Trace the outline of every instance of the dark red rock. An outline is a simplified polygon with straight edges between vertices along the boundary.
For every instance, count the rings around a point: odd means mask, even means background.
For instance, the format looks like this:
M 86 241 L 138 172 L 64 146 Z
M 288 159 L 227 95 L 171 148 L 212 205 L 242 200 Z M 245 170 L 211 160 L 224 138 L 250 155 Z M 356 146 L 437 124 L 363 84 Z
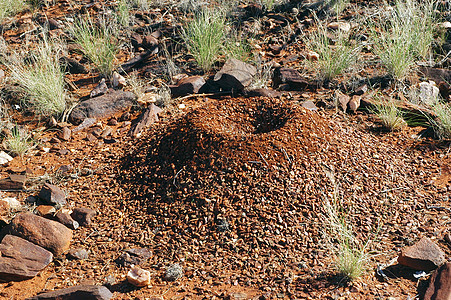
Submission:
M 433 272 L 431 277 L 429 286 L 424 296 L 424 300 L 451 300 L 451 263 L 447 262 L 438 269 Z
M 40 205 L 35 208 L 34 212 L 39 216 L 47 218 L 52 218 L 56 211 L 55 207 L 50 205 Z
M 258 89 L 254 89 L 247 91 L 245 95 L 248 97 L 266 97 L 273 98 L 280 97 L 281 95 L 281 93 L 277 91 L 271 89 L 263 88 L 256 88 Z
M 437 268 L 446 262 L 445 255 L 443 251 L 433 242 L 427 238 L 423 238 L 413 245 L 402 250 L 398 258 L 398 263 L 405 266 L 418 270 L 423 270 L 428 272 Z
M 69 214 L 61 211 L 59 211 L 55 216 L 56 221 L 57 221 L 69 228 L 74 230 L 78 228 L 79 227 L 79 223 L 72 218 Z
M 90 226 L 92 222 L 92 218 L 96 215 L 96 211 L 92 209 L 81 207 L 82 208 L 77 208 L 73 209 L 73 211 L 71 215 L 71 217 L 75 220 L 82 226 Z
M 81 285 L 68 288 L 53 291 L 40 294 L 31 298 L 26 299 L 28 300 L 82 300 L 107 300 L 112 299 L 113 295 L 105 286 L 89 285 Z
M 294 90 L 301 91 L 305 89 L 309 86 L 309 82 L 303 78 L 297 70 L 283 67 L 279 67 L 274 70 L 273 76 L 273 83 L 274 87 L 278 87 L 279 85 L 284 84 L 288 85 L 288 90 Z
M 151 125 L 159 120 L 158 115 L 162 110 L 157 106 L 152 103 L 146 109 L 140 116 L 137 122 L 132 127 L 128 133 L 129 136 L 133 136 L 134 137 L 147 128 Z
M 47 183 L 45 183 L 43 187 L 41 189 L 38 195 L 38 196 L 45 204 L 62 206 L 66 204 L 66 197 L 64 192 L 58 187 L 54 185 Z
M 53 257 L 52 253 L 26 240 L 16 236 L 10 235 L 6 235 L 0 243 L 0 281 L 18 281 L 33 278 L 52 261 Z
M 249 64 L 243 62 L 236 59 L 231 58 L 224 64 L 220 71 L 215 74 L 214 79 L 215 83 L 224 91 L 242 91 L 245 87 L 249 86 L 253 79 L 257 71 L 255 67 Z
M 61 132 L 60 133 L 59 138 L 65 141 L 66 141 L 70 140 L 72 131 L 67 127 L 63 127 Z
M 58 255 L 69 249 L 70 244 L 72 237 L 72 231 L 60 223 L 38 216 L 28 212 L 25 212 L 17 215 L 12 221 L 9 228 L 9 232 L 14 235 L 21 237 L 52 252 L 54 255 Z
M 17 175 L 13 174 L 15 175 L 9 175 L 9 177 L 0 180 L 0 190 L 23 190 L 25 185 L 26 180 L 26 176 L 24 175 Z
M 139 265 L 143 263 L 149 259 L 151 257 L 152 253 L 149 249 L 145 248 L 133 248 L 125 251 L 116 261 L 119 265 L 127 267 L 129 267 L 132 265 Z
M 199 76 L 192 76 L 181 79 L 176 85 L 169 86 L 171 93 L 172 96 L 175 97 L 183 96 L 198 93 L 199 91 L 206 82 L 203 77 Z
M 79 103 L 72 111 L 70 115 L 71 122 L 75 124 L 79 124 L 87 118 L 106 118 L 111 116 L 124 110 L 128 109 L 134 105 L 136 100 L 136 95 L 131 92 L 127 92 L 119 90 L 113 91 L 101 96 L 86 100 Z

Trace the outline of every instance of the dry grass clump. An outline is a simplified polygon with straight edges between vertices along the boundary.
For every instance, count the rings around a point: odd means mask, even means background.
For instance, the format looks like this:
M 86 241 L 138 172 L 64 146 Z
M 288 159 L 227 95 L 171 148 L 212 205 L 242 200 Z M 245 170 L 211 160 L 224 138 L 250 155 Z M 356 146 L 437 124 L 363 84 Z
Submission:
M 3 142 L 4 146 L 11 154 L 21 156 L 25 155 L 28 151 L 32 149 L 34 145 L 34 143 L 30 134 L 26 128 L 17 126 L 14 126 L 11 130 L 10 134 L 5 137 Z
M 440 139 L 447 140 L 451 140 L 451 104 L 447 103 L 438 102 L 431 107 L 437 118 L 428 118 L 433 127 L 437 135 Z
M 353 281 L 362 275 L 367 269 L 371 256 L 368 250 L 370 239 L 365 242 L 360 241 L 355 235 L 352 227 L 349 221 L 348 215 L 343 205 L 339 195 L 338 186 L 332 173 L 327 172 L 327 176 L 331 180 L 334 187 L 334 191 L 332 195 L 325 197 L 324 204 L 324 216 L 326 220 L 326 236 L 331 245 L 334 252 L 337 257 L 336 266 L 338 272 L 341 278 L 342 282 Z
M 107 77 L 111 76 L 114 69 L 114 62 L 116 54 L 119 52 L 119 44 L 114 33 L 114 27 L 104 19 L 99 19 L 99 26 L 93 21 L 89 15 L 82 18 L 76 19 L 69 27 L 69 32 L 72 36 L 76 44 L 80 46 L 84 55 L 95 65 L 99 73 Z
M 224 32 L 226 28 L 225 14 L 220 10 L 216 10 L 205 8 L 195 14 L 194 18 L 183 27 L 182 36 L 191 54 L 195 59 L 202 70 L 209 71 L 220 55 L 223 46 L 222 44 L 224 40 Z
M 21 89 L 27 94 L 27 98 L 22 102 L 36 113 L 40 115 L 48 116 L 52 115 L 61 116 L 67 108 L 68 97 L 64 79 L 65 74 L 59 62 L 62 47 L 60 43 L 56 41 L 48 41 L 44 32 L 43 38 L 37 45 L 36 49 L 30 52 L 25 60 L 23 53 L 14 52 L 10 55 L 3 54 L 2 61 L 9 71 L 11 79 L 20 85 Z
M 398 0 L 393 8 L 390 8 L 386 14 L 370 25 L 370 30 L 373 43 L 373 48 L 374 52 L 381 60 L 391 75 L 398 80 L 404 79 L 409 73 L 415 65 L 416 59 L 427 59 L 430 53 L 431 46 L 434 39 L 434 29 L 435 15 L 434 11 L 435 1 L 431 0 L 424 1 L 410 0 L 403 1 Z
M 27 5 L 26 1 L 22 0 L 0 0 L 0 22 L 1 22 L 8 17 L 12 16 L 21 11 L 25 9 Z
M 341 74 L 346 70 L 350 68 L 356 60 L 360 52 L 361 48 L 360 46 L 352 46 L 349 40 L 349 34 L 341 30 L 336 31 L 336 42 L 332 45 L 330 41 L 327 28 L 317 19 L 316 21 L 317 25 L 317 30 L 309 34 L 305 39 L 305 43 L 308 50 L 316 52 L 319 55 L 318 60 L 313 64 L 317 65 L 320 71 L 320 79 L 328 81 Z
M 400 130 L 406 126 L 406 122 L 403 117 L 403 113 L 395 104 L 393 99 L 387 101 L 383 101 L 379 104 L 376 104 L 370 111 L 375 114 L 380 120 L 383 127 L 390 131 L 395 131 Z

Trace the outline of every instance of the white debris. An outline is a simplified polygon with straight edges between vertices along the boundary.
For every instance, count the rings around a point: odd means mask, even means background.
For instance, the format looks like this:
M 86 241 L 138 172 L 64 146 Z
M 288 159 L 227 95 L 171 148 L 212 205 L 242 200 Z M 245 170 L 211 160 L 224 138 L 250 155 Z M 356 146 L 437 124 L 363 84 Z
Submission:
M 14 159 L 9 155 L 3 151 L 0 151 L 0 165 L 2 165 L 6 164 Z

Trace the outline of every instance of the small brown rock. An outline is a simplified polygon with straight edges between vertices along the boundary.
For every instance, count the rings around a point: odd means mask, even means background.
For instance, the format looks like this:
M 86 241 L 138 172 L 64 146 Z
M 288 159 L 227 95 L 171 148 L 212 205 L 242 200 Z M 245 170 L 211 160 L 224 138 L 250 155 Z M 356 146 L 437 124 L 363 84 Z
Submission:
M 72 131 L 67 127 L 63 127 L 59 137 L 63 140 L 65 141 L 69 141 L 70 140 Z
M 71 215 L 71 217 L 75 220 L 82 226 L 90 226 L 92 222 L 92 218 L 96 215 L 96 211 L 92 209 L 81 207 L 82 208 L 77 208 L 73 209 L 73 211 Z
M 354 113 L 356 113 L 357 109 L 360 107 L 361 97 L 362 96 L 354 95 L 351 99 L 348 104 L 349 105 L 349 109 Z
M 346 112 L 348 105 L 351 99 L 351 97 L 347 95 L 342 93 L 339 91 L 337 91 L 336 95 L 338 104 L 340 105 L 344 112 Z
M 41 189 L 38 195 L 39 198 L 47 204 L 53 205 L 57 205 L 62 206 L 66 204 L 66 198 L 65 194 L 61 189 L 54 185 L 47 183 L 45 183 L 43 187 Z
M 69 214 L 65 212 L 60 211 L 55 215 L 55 219 L 62 224 L 69 228 L 74 230 L 78 229 L 79 225 L 79 223 L 72 218 Z
M 427 238 L 423 238 L 413 245 L 402 250 L 398 258 L 398 263 L 405 266 L 418 270 L 423 270 L 428 272 L 435 269 L 440 266 L 446 261 L 444 252 L 433 242 Z
M 47 218 L 52 218 L 56 211 L 55 207 L 50 205 L 40 205 L 35 208 L 34 212 L 39 216 Z
M 67 255 L 68 258 L 70 259 L 79 260 L 83 260 L 88 258 L 89 256 L 89 251 L 83 248 L 78 248 L 76 249 L 70 249 Z

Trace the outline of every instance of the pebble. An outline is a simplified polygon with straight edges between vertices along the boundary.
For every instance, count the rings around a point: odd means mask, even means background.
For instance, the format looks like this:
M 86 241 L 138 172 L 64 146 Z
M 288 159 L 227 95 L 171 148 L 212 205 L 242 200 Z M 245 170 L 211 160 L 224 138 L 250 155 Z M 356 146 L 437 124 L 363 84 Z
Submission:
M 127 281 L 131 284 L 138 287 L 144 287 L 149 285 L 150 283 L 150 272 L 141 268 L 137 266 L 133 266 L 127 274 Z
M 174 281 L 182 277 L 183 275 L 183 269 L 180 265 L 176 263 L 169 266 L 166 270 L 165 274 L 164 279 L 168 281 Z

